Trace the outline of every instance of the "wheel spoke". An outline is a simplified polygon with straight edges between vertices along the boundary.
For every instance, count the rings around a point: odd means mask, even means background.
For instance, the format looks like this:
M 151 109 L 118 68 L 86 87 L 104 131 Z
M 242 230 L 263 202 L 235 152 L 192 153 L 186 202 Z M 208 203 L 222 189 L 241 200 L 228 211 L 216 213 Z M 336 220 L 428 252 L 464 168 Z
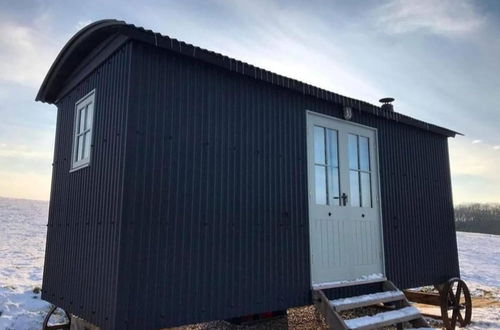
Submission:
M 458 315 L 456 314 L 460 314 L 458 312 L 458 310 L 454 309 L 452 314 L 451 323 L 451 329 L 455 329 Z
M 458 311 L 458 317 L 460 326 L 464 326 L 466 325 L 464 321 L 463 316 L 462 316 L 460 311 Z
M 455 302 L 457 305 L 460 304 L 460 298 L 462 291 L 462 286 L 461 282 L 458 282 L 457 287 L 457 289 L 455 297 Z
M 453 291 L 452 287 L 450 286 L 448 293 L 448 297 L 449 305 L 451 306 L 453 306 L 457 305 L 457 302 L 454 294 Z

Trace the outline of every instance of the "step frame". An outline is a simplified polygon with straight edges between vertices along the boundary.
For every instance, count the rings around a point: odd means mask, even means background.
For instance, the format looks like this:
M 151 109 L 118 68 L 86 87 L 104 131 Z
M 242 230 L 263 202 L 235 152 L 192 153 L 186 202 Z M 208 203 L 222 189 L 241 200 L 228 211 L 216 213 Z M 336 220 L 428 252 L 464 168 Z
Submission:
M 334 309 L 329 300 L 321 289 L 312 289 L 312 296 L 314 304 L 317 309 L 324 317 L 330 329 L 341 330 L 339 329 L 349 330 L 348 326 L 338 312 Z M 428 327 L 427 323 L 420 312 L 418 314 L 408 315 L 407 317 L 403 317 L 399 320 L 386 321 L 390 323 L 384 325 L 396 324 L 400 324 L 404 322 L 410 322 L 415 327 Z M 382 282 L 382 290 L 378 292 L 395 291 L 400 291 L 389 279 Z M 396 300 L 390 300 L 396 302 L 397 308 L 413 307 L 418 311 L 418 308 L 413 306 L 403 294 L 402 299 Z M 375 328 L 370 325 L 363 327 L 357 328 L 357 330 L 374 329 L 378 327 L 385 326 L 383 325 L 377 324 Z
M 344 321 L 336 311 L 334 311 L 330 304 L 329 300 L 326 296 L 323 291 L 319 290 L 313 290 L 313 301 L 316 307 L 321 313 L 325 318 L 326 322 L 331 329 L 348 329 L 348 328 Z

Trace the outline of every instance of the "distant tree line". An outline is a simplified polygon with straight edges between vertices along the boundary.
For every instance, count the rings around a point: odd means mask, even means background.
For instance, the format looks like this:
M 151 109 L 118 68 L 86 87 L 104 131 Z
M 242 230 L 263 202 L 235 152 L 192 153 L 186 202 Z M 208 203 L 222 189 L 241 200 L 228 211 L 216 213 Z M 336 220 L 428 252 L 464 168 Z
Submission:
M 500 235 L 500 204 L 487 204 L 478 203 L 474 204 L 463 204 L 455 206 L 455 216 L 456 230 L 459 231 L 484 233 Z

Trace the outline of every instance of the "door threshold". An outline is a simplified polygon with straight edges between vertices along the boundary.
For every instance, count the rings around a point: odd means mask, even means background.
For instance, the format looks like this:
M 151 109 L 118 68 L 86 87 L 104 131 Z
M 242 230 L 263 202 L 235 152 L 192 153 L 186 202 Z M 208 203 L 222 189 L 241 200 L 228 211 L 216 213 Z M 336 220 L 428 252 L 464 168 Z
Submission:
M 313 290 L 320 290 L 327 289 L 344 287 L 361 285 L 386 281 L 388 279 L 385 277 L 378 277 L 376 278 L 363 279 L 348 281 L 324 282 L 324 283 L 313 284 L 312 287 Z

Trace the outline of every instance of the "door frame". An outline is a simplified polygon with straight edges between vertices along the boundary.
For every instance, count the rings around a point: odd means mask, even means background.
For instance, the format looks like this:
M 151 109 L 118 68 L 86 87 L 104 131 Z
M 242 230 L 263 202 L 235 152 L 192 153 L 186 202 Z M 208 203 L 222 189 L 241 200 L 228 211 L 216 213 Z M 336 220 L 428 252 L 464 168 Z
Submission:
M 383 226 L 381 185 L 380 177 L 379 144 L 378 129 L 374 127 L 368 126 L 347 120 L 306 109 L 305 111 L 306 121 L 306 154 L 307 176 L 308 218 L 309 244 L 310 270 L 310 280 L 311 288 L 315 289 L 340 287 L 365 284 L 375 282 L 379 282 L 386 279 L 385 247 Z M 310 116 L 316 116 L 335 121 L 345 125 L 346 124 L 356 126 L 373 131 L 375 137 L 374 141 L 375 151 L 375 158 L 377 169 L 374 174 L 377 179 L 377 200 L 380 231 L 381 256 L 382 268 L 382 278 L 378 279 L 366 279 L 350 281 L 343 281 L 320 284 L 313 285 L 312 262 L 312 243 L 311 214 L 312 193 L 309 180 L 311 168 L 310 159 L 312 150 L 309 150 L 308 140 L 309 138 Z

